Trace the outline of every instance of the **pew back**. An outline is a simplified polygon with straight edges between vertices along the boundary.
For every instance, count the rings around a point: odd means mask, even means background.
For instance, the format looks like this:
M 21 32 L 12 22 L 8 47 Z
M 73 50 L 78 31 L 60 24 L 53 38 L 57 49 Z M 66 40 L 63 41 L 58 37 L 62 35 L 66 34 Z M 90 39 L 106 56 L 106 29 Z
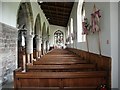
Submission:
M 15 70 L 14 75 L 15 75 L 14 79 L 16 83 L 14 84 L 15 88 L 32 88 L 47 87 L 57 87 L 59 88 L 72 87 L 70 88 L 75 87 L 92 87 L 97 88 L 97 87 L 101 82 L 105 77 L 106 79 L 107 73 L 103 71 L 93 71 L 87 72 L 89 71 L 85 72 L 56 72 L 58 73 L 54 72 L 23 72 L 25 73 L 21 72 L 17 71 L 17 73 Z
M 43 71 L 54 72 L 71 72 L 78 71 L 76 72 L 80 71 L 83 71 L 96 70 L 96 65 L 94 64 L 78 64 L 76 65 L 27 65 L 27 71 L 35 71 L 39 72 Z

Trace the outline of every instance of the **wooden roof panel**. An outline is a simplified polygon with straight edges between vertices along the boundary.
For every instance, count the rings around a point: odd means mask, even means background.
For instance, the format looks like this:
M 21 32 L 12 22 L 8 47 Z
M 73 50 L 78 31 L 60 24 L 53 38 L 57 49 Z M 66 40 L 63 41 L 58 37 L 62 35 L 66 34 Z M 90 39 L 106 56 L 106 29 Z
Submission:
M 41 8 L 45 14 L 45 15 L 48 19 L 49 23 L 52 24 L 66 27 L 68 22 L 71 11 L 73 6 L 74 2 L 45 2 L 41 3 L 37 3 L 41 6 Z

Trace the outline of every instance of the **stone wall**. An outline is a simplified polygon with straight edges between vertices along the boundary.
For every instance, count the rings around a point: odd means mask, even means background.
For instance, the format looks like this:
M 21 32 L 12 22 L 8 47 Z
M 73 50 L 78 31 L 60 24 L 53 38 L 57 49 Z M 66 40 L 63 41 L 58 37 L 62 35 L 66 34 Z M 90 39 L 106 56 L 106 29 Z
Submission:
M 2 23 L 0 23 L 0 85 L 1 85 L 7 82 L 7 81 L 11 81 L 13 78 L 13 70 L 15 70 L 17 66 L 17 29 Z

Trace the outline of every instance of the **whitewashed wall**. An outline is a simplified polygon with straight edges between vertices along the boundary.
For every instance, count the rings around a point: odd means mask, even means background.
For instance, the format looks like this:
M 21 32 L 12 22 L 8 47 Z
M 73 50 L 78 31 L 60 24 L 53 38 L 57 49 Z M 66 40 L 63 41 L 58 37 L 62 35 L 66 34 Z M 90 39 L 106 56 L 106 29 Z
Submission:
M 118 21 L 119 19 L 118 24 L 118 38 L 120 38 L 120 24 L 119 26 L 120 22 L 120 3 L 119 1 L 118 8 Z M 119 70 L 120 66 L 120 48 L 118 48 L 118 76 L 120 76 L 120 68 Z M 120 77 L 118 77 L 118 84 L 120 90 Z M 120 47 L 120 39 L 118 39 L 118 47 Z
M 86 16 L 89 20 L 90 22 L 91 18 L 91 14 L 93 9 L 94 4 L 95 4 L 97 8 L 101 10 L 101 14 L 102 16 L 100 20 L 100 26 L 101 30 L 100 34 L 101 50 L 101 54 L 105 56 L 108 56 L 112 58 L 112 75 L 111 73 L 112 79 L 111 78 L 112 84 L 112 88 L 118 88 L 118 5 L 117 3 L 103 2 L 86 2 L 85 4 Z M 90 52 L 99 54 L 98 43 L 98 33 L 92 34 L 92 33 L 88 35 L 88 40 L 89 48 Z M 75 8 L 77 7 L 75 6 L 74 6 L 70 17 L 75 17 L 74 18 L 74 28 L 75 32 L 77 28 L 78 31 L 79 25 L 78 27 L 76 26 L 77 24 L 76 25 L 78 18 L 76 21 L 76 15 L 77 13 Z M 83 50 L 87 51 L 86 44 L 86 42 L 77 42 L 77 48 Z M 68 26 L 70 22 L 70 18 L 69 17 L 69 21 Z M 72 46 L 71 44 L 70 48 Z
M 0 16 L 0 21 L 2 21 L 2 2 L 0 0 L 0 13 L 1 11 Z
M 0 22 L 7 24 L 11 26 L 16 27 L 17 19 L 17 15 L 19 7 L 20 2 L 2 2 L 2 4 L 1 3 L 0 6 L 2 5 L 2 20 L 0 18 Z M 35 24 L 36 17 L 39 12 L 40 14 L 42 24 L 43 26 L 43 22 L 45 22 L 47 27 L 48 25 L 49 27 L 49 24 L 44 14 L 39 5 L 35 2 L 31 2 L 31 5 L 33 14 L 34 24 Z
M 66 28 L 61 26 L 54 25 L 50 25 L 50 33 L 49 31 L 50 35 L 50 42 L 49 42 L 51 47 L 52 46 L 54 45 L 54 34 L 57 30 L 61 30 L 66 38 L 65 34 L 66 36 L 65 32 Z M 64 37 L 64 43 L 65 45 L 65 39 Z
M 118 88 L 118 3 L 117 2 L 113 2 L 111 3 L 110 4 L 110 30 L 111 34 L 110 32 L 111 38 L 111 51 L 112 65 L 112 76 L 111 74 L 112 78 L 112 88 Z
M 102 55 L 109 56 L 110 56 L 111 53 L 110 48 L 110 3 L 108 2 L 103 2 L 105 3 L 100 2 L 96 2 L 98 3 L 95 3 L 97 8 L 99 8 L 101 10 L 101 14 L 102 16 L 100 21 L 101 23 L 100 22 L 101 31 L 100 35 L 101 45 L 101 51 Z M 94 34 L 89 34 L 88 36 L 88 40 L 90 52 L 96 53 L 99 54 L 98 43 L 98 34 L 96 33 Z M 78 6 L 77 5 L 79 4 L 75 3 L 73 9 L 71 13 L 71 16 L 70 15 L 68 26 L 70 22 L 70 18 L 72 17 L 74 20 L 73 19 L 74 23 L 74 28 L 75 32 L 79 30 L 80 27 L 78 23 L 78 27 L 77 24 L 77 20 L 80 20 L 78 19 L 77 18 L 77 8 Z M 86 2 L 85 4 L 86 16 L 89 20 L 90 22 L 91 18 L 91 14 L 93 9 L 94 3 L 90 2 Z M 79 49 L 87 51 L 87 49 L 86 42 L 77 42 L 79 38 L 78 37 L 75 41 L 75 47 Z M 107 42 L 108 40 L 108 44 Z
M 77 7 L 78 3 L 76 1 L 73 6 L 69 20 L 68 25 L 70 30 L 70 21 L 72 17 L 73 19 L 73 32 L 75 32 L 75 39 L 73 40 L 73 44 L 70 44 L 70 47 L 75 47 L 73 48 L 77 47 L 77 32 L 76 34 L 77 30 L 77 21 L 76 23 L 77 19 Z
M 1 22 L 11 26 L 16 27 L 17 13 L 19 5 L 19 2 L 2 2 L 2 21 Z
M 100 35 L 101 54 L 106 56 L 110 56 L 111 53 L 110 48 L 110 44 L 111 46 L 110 41 L 110 3 L 108 2 L 98 2 L 94 3 L 90 2 L 86 2 L 85 4 L 86 16 L 89 20 L 90 23 L 91 19 L 91 12 L 92 14 L 94 4 L 95 4 L 97 8 L 101 10 L 101 16 L 102 16 L 100 20 L 100 26 L 101 30 Z M 98 41 L 98 33 L 93 33 L 95 34 L 90 33 L 88 36 L 88 39 L 89 51 L 95 53 L 99 54 L 98 43 L 99 39 Z M 80 47 L 86 46 L 84 42 L 83 46 Z M 108 40 L 108 44 L 107 42 Z M 80 42 L 79 44 L 81 44 Z

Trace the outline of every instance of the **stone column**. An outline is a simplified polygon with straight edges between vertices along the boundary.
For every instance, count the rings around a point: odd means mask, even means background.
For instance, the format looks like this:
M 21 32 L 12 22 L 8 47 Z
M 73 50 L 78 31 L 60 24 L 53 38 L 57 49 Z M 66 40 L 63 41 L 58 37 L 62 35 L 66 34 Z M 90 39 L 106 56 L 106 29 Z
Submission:
M 46 43 L 47 47 L 46 45 L 46 51 L 48 54 L 49 48 L 49 41 L 47 39 Z
M 26 72 L 26 57 L 27 56 L 23 55 L 23 71 L 21 72 Z
M 28 64 L 31 63 L 32 59 L 33 61 L 33 37 L 35 36 L 31 35 L 27 35 L 27 41 L 26 39 L 27 43 L 27 50 L 26 48 L 27 57 L 28 63 L 27 61 Z
M 44 40 L 44 48 L 43 46 L 44 50 L 44 56 L 46 53 L 46 40 Z
M 37 36 L 36 41 L 36 49 L 37 53 L 36 51 L 37 58 L 40 58 L 41 54 L 41 48 L 42 38 L 39 37 L 41 36 Z
M 45 55 L 45 40 L 46 42 L 45 38 L 42 38 L 42 55 Z

